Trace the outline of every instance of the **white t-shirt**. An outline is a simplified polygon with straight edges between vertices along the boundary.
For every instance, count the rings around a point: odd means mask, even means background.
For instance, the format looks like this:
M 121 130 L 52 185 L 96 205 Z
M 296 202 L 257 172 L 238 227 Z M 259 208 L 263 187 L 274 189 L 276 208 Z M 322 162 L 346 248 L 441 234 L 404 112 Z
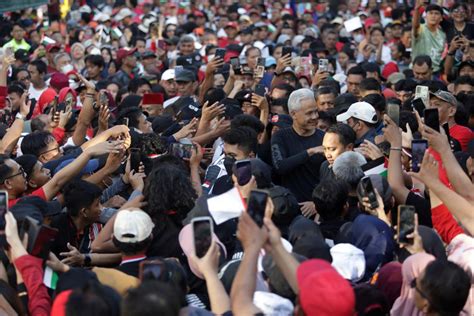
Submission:
M 34 100 L 38 101 L 41 95 L 48 87 L 46 85 L 43 89 L 39 90 L 35 89 L 33 85 L 32 83 L 28 91 L 29 93 L 29 97 L 32 99 L 36 99 Z

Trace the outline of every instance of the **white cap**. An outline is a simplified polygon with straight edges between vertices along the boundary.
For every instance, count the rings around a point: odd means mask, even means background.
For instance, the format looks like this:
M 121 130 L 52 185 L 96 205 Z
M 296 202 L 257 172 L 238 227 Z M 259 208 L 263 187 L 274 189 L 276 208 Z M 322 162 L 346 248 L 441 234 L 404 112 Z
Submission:
M 163 73 L 161 77 L 161 80 L 165 80 L 166 81 L 171 79 L 175 79 L 175 69 L 168 69 L 164 72 Z
M 135 208 L 133 209 L 128 209 L 119 211 L 116 217 L 114 224 L 114 236 L 119 242 L 128 243 L 135 243 L 140 242 L 144 240 L 150 236 L 154 227 L 152 220 L 149 215 L 140 209 Z
M 373 106 L 366 102 L 357 102 L 352 104 L 346 112 L 338 115 L 336 118 L 338 122 L 346 122 L 349 118 L 353 117 L 362 121 L 373 124 L 377 123 L 377 117 L 376 112 Z
M 130 16 L 131 17 L 133 16 L 133 12 L 128 8 L 122 8 L 114 17 L 115 20 L 118 21 L 119 21 L 123 19 Z
M 103 22 L 110 21 L 111 19 L 111 18 L 109 14 L 101 13 L 101 12 L 99 13 L 94 16 L 94 20 L 99 22 Z
M 84 5 L 80 7 L 79 10 L 80 13 L 90 13 L 88 14 L 92 13 L 92 11 L 91 7 L 87 5 Z
M 363 277 L 365 273 L 366 263 L 363 251 L 356 247 L 350 244 L 346 243 L 342 243 L 334 246 L 330 249 L 330 251 L 332 258 L 332 265 L 338 272 L 342 277 L 353 282 L 357 282 Z

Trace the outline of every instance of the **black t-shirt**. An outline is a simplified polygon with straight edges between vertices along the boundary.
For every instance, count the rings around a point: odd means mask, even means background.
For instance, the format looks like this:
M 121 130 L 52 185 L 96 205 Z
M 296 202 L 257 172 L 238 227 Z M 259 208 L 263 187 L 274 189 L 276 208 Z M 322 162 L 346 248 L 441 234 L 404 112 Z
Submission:
M 320 182 L 323 182 L 332 179 L 336 178 L 335 177 L 333 170 L 330 166 L 328 161 L 326 159 L 321 165 L 319 173 L 320 178 Z
M 446 24 L 446 36 L 448 45 L 450 44 L 454 37 L 460 33 L 461 33 L 469 40 L 473 40 L 474 38 L 474 24 L 467 22 L 462 32 L 457 31 L 453 23 L 450 23 Z
M 157 224 L 152 232 L 153 234 L 153 238 L 150 246 L 147 251 L 147 257 L 173 257 L 177 258 L 181 260 L 184 258 L 184 255 L 179 244 L 179 238 L 178 238 L 181 227 L 178 227 L 171 219 L 167 219 L 158 225 Z
M 282 176 L 281 185 L 289 189 L 296 197 L 299 202 L 311 201 L 311 195 L 314 188 L 320 181 L 320 177 L 319 172 L 321 164 L 325 161 L 324 155 L 320 154 L 309 156 L 306 150 L 313 147 L 321 146 L 324 135 L 323 131 L 317 129 L 313 135 L 309 136 L 299 136 L 294 129 L 291 127 L 280 130 L 273 135 L 271 140 L 273 164 L 277 173 Z

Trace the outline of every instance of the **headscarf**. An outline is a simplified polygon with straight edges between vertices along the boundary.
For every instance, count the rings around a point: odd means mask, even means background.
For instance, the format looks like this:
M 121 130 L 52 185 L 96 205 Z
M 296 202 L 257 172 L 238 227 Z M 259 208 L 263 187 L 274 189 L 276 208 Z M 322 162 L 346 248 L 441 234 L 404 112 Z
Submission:
M 415 278 L 419 277 L 429 263 L 436 259 L 433 255 L 425 253 L 418 253 L 413 255 L 412 255 L 405 260 L 402 266 L 402 273 L 403 279 L 400 297 L 395 301 L 390 314 L 395 315 L 413 316 L 424 315 L 421 311 L 416 308 L 415 301 L 415 293 L 416 289 L 411 288 L 411 283 Z
M 73 108 L 75 108 L 77 103 L 77 94 L 75 90 L 69 87 L 64 87 L 66 88 L 62 88 L 59 92 L 58 98 L 58 102 L 65 102 L 66 97 L 68 93 L 71 93 L 73 97 Z
M 41 94 L 35 107 L 34 110 L 32 117 L 33 118 L 41 114 L 43 114 L 45 108 L 53 101 L 56 96 L 57 95 L 55 90 L 51 88 L 48 88 Z
M 466 271 L 470 271 L 471 277 L 471 289 L 467 300 L 463 310 L 460 315 L 471 315 L 474 310 L 474 238 L 471 237 L 465 234 L 460 234 L 455 237 L 447 247 L 448 253 L 448 260 L 449 260 L 457 264 L 461 267 Z
M 351 244 L 364 251 L 366 262 L 366 271 L 365 278 L 370 277 L 377 269 L 379 267 L 388 262 L 392 261 L 393 257 L 394 245 L 395 247 L 392 230 L 386 223 L 374 216 L 361 214 L 355 219 L 351 228 Z
M 381 290 L 385 295 L 388 301 L 390 307 L 392 307 L 396 299 L 400 296 L 402 283 L 403 280 L 402 275 L 402 264 L 396 261 L 385 264 L 379 271 L 377 280 L 375 286 Z

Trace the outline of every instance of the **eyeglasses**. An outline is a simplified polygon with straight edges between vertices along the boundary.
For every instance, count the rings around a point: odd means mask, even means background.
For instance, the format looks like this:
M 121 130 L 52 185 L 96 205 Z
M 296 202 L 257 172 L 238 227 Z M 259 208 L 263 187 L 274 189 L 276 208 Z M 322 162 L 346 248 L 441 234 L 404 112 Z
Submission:
M 467 12 L 463 9 L 458 9 L 460 8 L 453 10 L 453 13 L 465 13 Z
M 19 175 L 23 175 L 26 179 L 26 173 L 22 167 L 19 167 L 19 172 L 10 176 L 4 178 L 4 180 L 5 180 L 15 177 Z
M 59 147 L 55 147 L 55 148 L 45 151 L 39 154 L 39 156 L 40 156 L 53 151 L 58 151 L 59 153 L 60 149 Z

